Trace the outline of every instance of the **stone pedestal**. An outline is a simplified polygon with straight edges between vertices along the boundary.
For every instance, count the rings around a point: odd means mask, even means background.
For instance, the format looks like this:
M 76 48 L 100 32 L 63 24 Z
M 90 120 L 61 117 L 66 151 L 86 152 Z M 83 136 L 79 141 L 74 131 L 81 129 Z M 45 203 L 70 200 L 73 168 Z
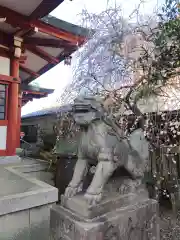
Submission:
M 86 205 L 85 199 L 81 196 L 77 196 L 70 199 L 66 199 L 62 198 L 62 205 L 56 206 L 51 209 L 50 219 L 51 235 L 51 240 L 127 240 L 159 240 L 158 210 L 158 202 L 139 195 L 129 194 L 123 196 L 115 195 L 110 198 L 103 201 L 97 206 L 90 208 Z

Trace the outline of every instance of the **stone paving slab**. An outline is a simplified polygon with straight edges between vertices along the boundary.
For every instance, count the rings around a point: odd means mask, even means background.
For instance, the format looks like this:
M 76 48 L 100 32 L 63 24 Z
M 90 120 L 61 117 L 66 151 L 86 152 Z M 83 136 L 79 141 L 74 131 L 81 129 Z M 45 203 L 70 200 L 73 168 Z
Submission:
M 3 168 L 1 169 L 0 170 L 0 189 L 1 189 L 0 193 L 0 197 L 4 196 L 17 194 L 29 191 L 39 190 L 39 186 L 27 180 L 26 179 L 19 176 L 18 175 L 11 172 L 4 168 Z

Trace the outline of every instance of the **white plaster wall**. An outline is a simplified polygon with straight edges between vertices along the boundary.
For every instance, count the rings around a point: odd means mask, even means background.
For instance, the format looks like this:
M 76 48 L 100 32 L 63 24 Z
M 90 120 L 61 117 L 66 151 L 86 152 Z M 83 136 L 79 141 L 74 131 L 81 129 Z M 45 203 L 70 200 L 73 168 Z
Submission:
M 6 146 L 7 132 L 7 126 L 0 126 L 0 150 L 6 150 Z
M 0 56 L 0 74 L 5 75 L 11 76 L 10 75 L 10 59 L 3 57 Z

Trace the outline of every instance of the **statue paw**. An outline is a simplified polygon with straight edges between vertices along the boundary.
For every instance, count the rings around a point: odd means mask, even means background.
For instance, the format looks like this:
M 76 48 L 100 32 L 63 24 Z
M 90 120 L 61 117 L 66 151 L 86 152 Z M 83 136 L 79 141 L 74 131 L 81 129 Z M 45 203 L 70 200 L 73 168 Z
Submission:
M 82 190 L 82 186 L 80 185 L 73 186 L 69 185 L 66 189 L 64 195 L 65 197 L 70 198 L 74 196 L 79 192 Z
M 90 206 L 93 206 L 97 204 L 101 201 L 102 197 L 102 193 L 92 193 L 86 192 L 86 194 L 84 196 Z

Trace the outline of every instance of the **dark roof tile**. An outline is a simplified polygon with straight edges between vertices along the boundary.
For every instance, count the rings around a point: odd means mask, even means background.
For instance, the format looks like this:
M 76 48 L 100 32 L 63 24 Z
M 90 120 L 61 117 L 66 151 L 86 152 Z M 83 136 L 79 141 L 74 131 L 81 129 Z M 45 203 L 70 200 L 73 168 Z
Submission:
M 30 113 L 26 114 L 21 117 L 23 119 L 32 118 L 44 116 L 50 115 L 54 115 L 58 113 L 58 112 L 62 112 L 71 111 L 71 105 L 67 105 L 65 106 L 61 106 L 49 108 L 44 109 Z

